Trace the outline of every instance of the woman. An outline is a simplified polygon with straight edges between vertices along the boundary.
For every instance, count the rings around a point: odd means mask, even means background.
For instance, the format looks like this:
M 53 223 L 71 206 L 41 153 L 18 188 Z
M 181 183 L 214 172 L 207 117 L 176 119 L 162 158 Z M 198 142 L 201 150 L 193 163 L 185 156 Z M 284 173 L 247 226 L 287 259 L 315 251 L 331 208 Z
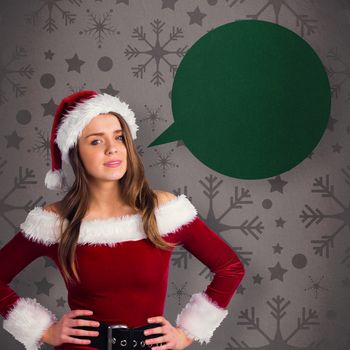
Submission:
M 3 327 L 30 350 L 39 349 L 44 342 L 53 345 L 55 349 L 139 349 L 150 348 L 158 350 L 187 348 L 194 340 L 209 343 L 214 331 L 228 314 L 227 307 L 245 272 L 243 265 L 234 251 L 200 219 L 195 208 L 185 195 L 176 196 L 170 193 L 151 189 L 144 176 L 144 169 L 133 142 L 138 128 L 134 114 L 127 104 L 116 97 L 87 90 L 70 95 L 63 99 L 55 114 L 51 136 L 52 169 L 46 174 L 45 183 L 49 189 L 60 189 L 65 182 L 62 166 L 62 160 L 71 165 L 75 176 L 75 181 L 61 201 L 42 207 L 36 207 L 29 212 L 19 231 L 0 251 L 0 313 L 4 318 Z M 34 299 L 19 297 L 9 286 L 10 281 L 27 265 L 39 256 L 48 256 L 56 263 L 64 279 L 68 292 L 68 302 L 71 309 L 59 321 L 54 314 Z M 163 316 L 167 287 L 169 263 L 173 249 L 178 245 L 182 246 L 207 266 L 215 275 L 204 292 L 194 294 L 177 317 L 175 327 Z

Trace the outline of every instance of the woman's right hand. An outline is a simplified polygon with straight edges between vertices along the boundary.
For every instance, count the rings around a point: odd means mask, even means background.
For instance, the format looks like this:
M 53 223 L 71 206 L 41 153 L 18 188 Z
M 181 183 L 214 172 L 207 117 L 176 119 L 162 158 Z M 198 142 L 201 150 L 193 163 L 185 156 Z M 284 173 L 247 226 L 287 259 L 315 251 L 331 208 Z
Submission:
M 82 326 L 99 327 L 99 322 L 90 320 L 80 319 L 74 319 L 75 317 L 80 316 L 86 316 L 94 314 L 89 310 L 73 310 L 69 312 L 64 314 L 60 320 L 52 324 L 46 331 L 42 337 L 41 340 L 46 343 L 51 345 L 56 346 L 60 345 L 64 343 L 81 344 L 85 344 L 86 345 L 91 343 L 91 340 L 87 339 L 80 339 L 71 336 L 96 336 L 100 333 L 97 331 L 89 331 L 80 329 L 72 328 L 73 327 Z

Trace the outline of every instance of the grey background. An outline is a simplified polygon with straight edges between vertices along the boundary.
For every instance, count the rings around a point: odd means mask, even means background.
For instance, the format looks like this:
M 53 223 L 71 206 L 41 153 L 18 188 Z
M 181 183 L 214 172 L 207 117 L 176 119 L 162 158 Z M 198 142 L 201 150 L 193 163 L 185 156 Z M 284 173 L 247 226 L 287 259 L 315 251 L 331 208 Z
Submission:
M 229 314 L 215 333 L 207 349 L 349 349 L 350 343 L 349 297 L 350 286 L 349 271 L 350 265 L 349 208 L 350 180 L 349 137 L 350 69 L 349 56 L 350 2 L 346 0 L 228 0 L 177 0 L 64 0 L 57 3 L 63 11 L 69 11 L 70 20 L 66 21 L 58 7 L 54 6 L 50 12 L 46 1 L 2 0 L 0 7 L 1 72 L 0 203 L 1 227 L 1 247 L 13 236 L 33 206 L 59 200 L 63 194 L 47 190 L 44 185 L 44 177 L 50 165 L 49 140 L 54 110 L 63 97 L 75 91 L 87 88 L 116 95 L 127 101 L 135 112 L 140 128 L 136 142 L 144 163 L 147 177 L 153 188 L 186 194 L 210 226 L 234 248 L 244 262 L 247 274 L 229 304 Z M 198 161 L 180 141 L 146 149 L 147 145 L 173 122 L 170 95 L 173 78 L 169 65 L 162 57 L 157 68 L 155 57 L 144 54 L 130 57 L 125 53 L 129 47 L 143 52 L 151 47 L 134 37 L 134 29 L 142 27 L 153 47 L 157 37 L 153 31 L 154 25 L 164 25 L 158 39 L 164 44 L 173 26 L 182 28 L 183 38 L 168 43 L 167 48 L 172 51 L 191 45 L 213 27 L 251 16 L 285 26 L 302 36 L 316 51 L 327 70 L 332 87 L 332 108 L 328 127 L 323 137 L 311 155 L 293 169 L 273 178 L 258 181 L 233 179 L 217 173 Z M 40 257 L 14 278 L 11 285 L 20 296 L 34 297 L 60 317 L 68 311 L 66 290 L 61 275 L 50 260 Z M 205 289 L 211 278 L 208 269 L 186 251 L 175 250 L 172 260 L 165 317 L 174 325 L 176 316 L 194 293 Z M 0 333 L 1 349 L 23 349 L 22 345 L 1 328 Z M 149 61 L 143 76 L 135 77 L 132 68 Z M 170 53 L 165 58 L 171 64 L 179 65 L 183 57 Z M 158 85 L 151 81 L 157 71 L 165 79 Z M 104 18 L 106 27 L 99 33 L 95 23 Z M 200 349 L 200 345 L 195 342 L 189 348 Z

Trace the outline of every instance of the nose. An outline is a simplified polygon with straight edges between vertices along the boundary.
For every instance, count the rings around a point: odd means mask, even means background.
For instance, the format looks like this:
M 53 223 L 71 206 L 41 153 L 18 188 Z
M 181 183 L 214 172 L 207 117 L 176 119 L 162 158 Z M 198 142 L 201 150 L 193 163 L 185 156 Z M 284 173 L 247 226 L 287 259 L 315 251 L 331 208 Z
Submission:
M 112 143 L 111 142 L 107 148 L 107 154 L 111 154 L 114 153 L 118 151 L 118 146 Z
M 107 154 L 112 154 L 116 152 L 117 152 L 117 148 L 115 147 L 111 148 L 107 151 Z

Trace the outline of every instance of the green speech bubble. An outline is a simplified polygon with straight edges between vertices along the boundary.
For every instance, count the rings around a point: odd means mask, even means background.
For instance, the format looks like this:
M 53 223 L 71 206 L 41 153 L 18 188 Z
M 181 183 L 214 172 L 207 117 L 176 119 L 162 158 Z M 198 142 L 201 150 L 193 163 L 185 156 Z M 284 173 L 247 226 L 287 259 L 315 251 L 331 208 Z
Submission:
M 181 139 L 195 156 L 206 165 L 218 172 L 231 177 L 243 179 L 262 179 L 280 174 L 294 167 L 307 157 L 319 142 L 327 126 L 331 105 L 331 91 L 326 72 L 319 58 L 310 45 L 295 33 L 279 25 L 265 21 L 253 20 L 240 20 L 217 27 L 200 38 L 188 51 L 177 70 L 172 89 L 172 109 L 175 122 L 147 147 L 162 144 Z

